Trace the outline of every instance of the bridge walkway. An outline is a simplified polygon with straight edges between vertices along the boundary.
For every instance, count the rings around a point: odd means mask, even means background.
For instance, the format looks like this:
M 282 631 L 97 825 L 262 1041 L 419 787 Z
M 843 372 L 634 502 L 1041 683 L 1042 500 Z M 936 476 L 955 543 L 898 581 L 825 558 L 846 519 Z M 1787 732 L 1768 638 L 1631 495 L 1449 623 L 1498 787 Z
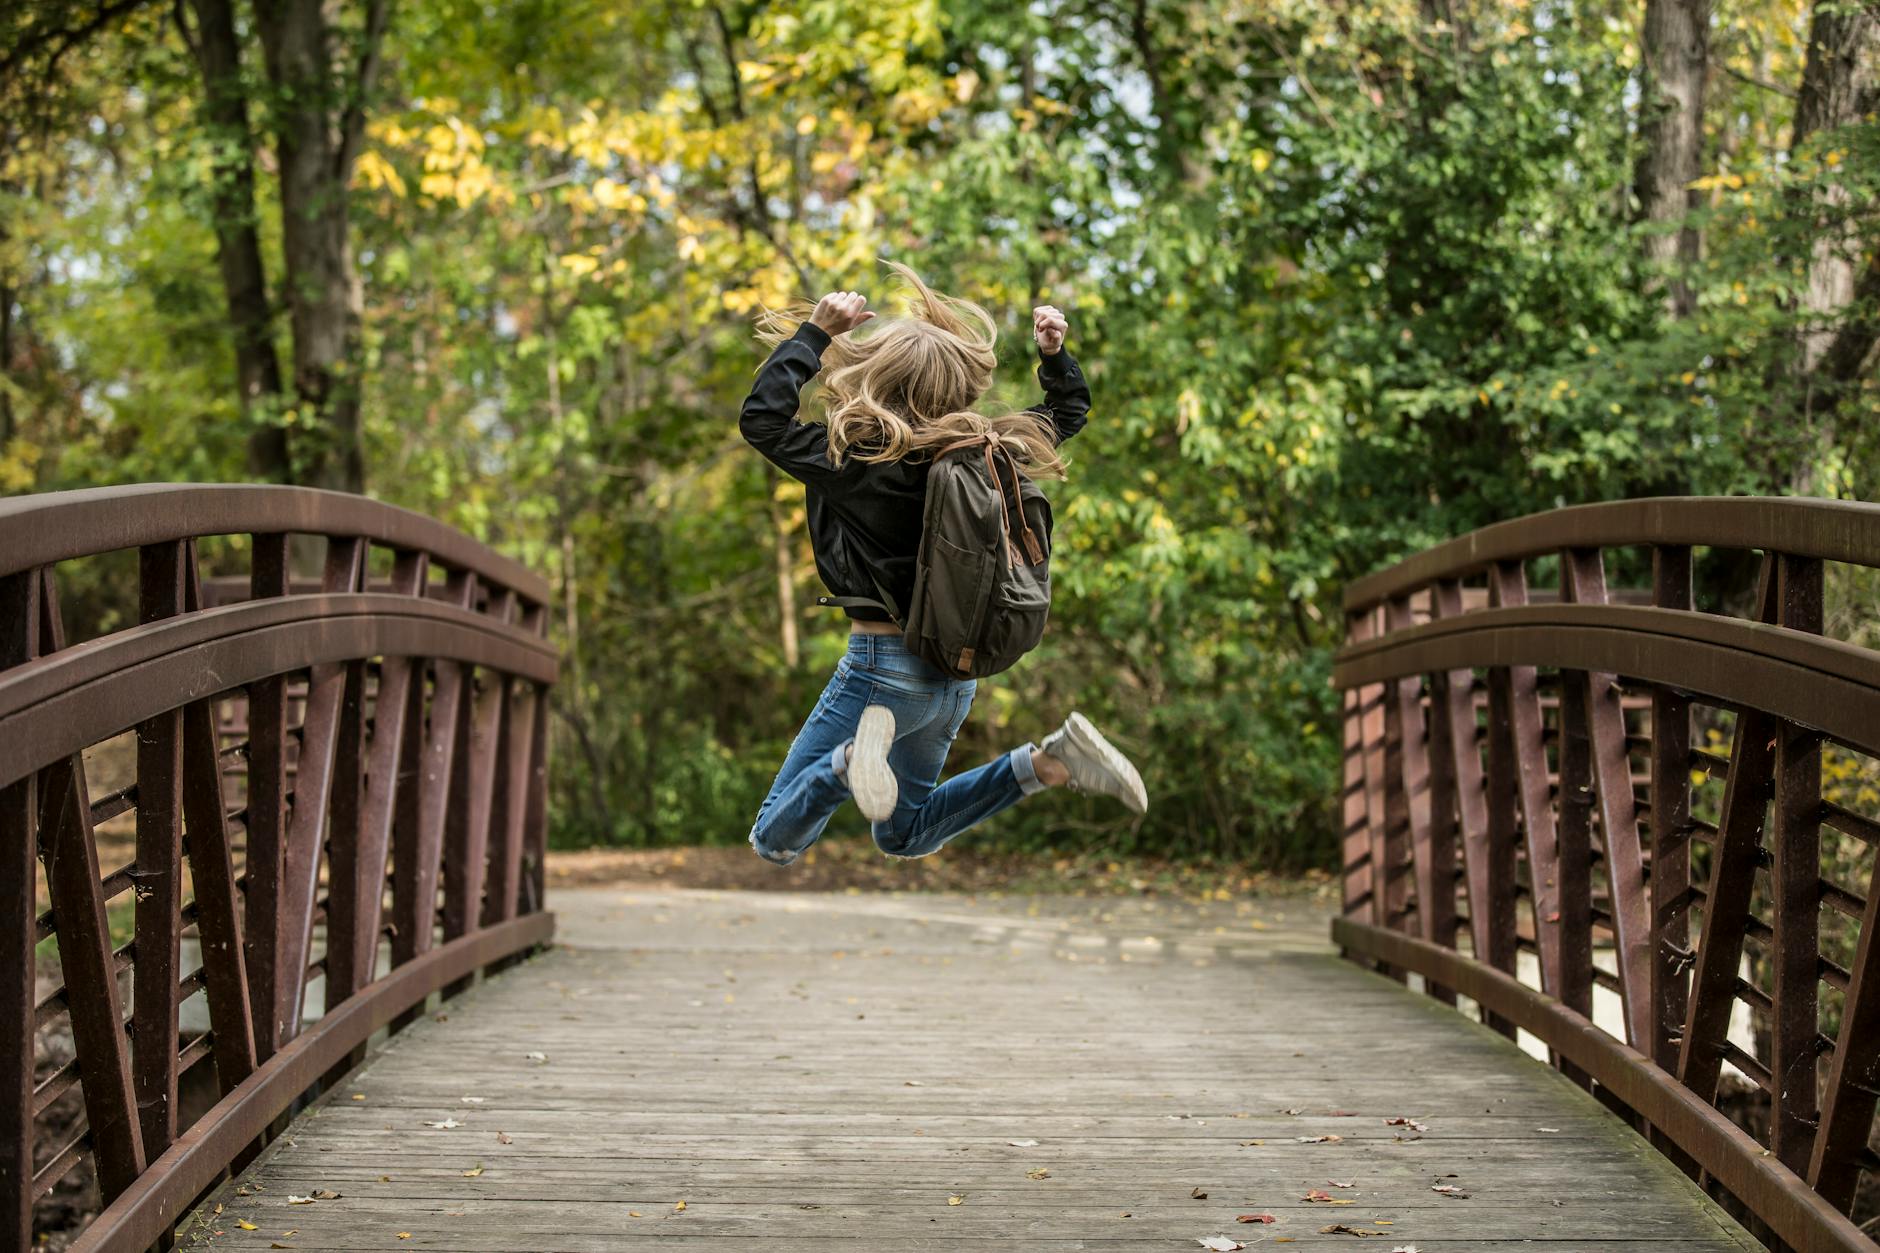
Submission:
M 571 1253 L 744 1244 L 770 1252 L 1191 1249 L 1208 1236 L 1302 1249 L 1362 1248 L 1478 1251 L 1542 1247 L 1690 1253 L 1760 1248 L 1669 1163 L 1565 1078 L 1447 1008 L 1335 957 L 1320 907 L 1284 901 L 1197 905 L 1150 901 L 576 889 L 555 893 L 560 944 L 480 986 L 405 1033 L 311 1109 L 182 1233 L 188 1248 L 429 1249 Z

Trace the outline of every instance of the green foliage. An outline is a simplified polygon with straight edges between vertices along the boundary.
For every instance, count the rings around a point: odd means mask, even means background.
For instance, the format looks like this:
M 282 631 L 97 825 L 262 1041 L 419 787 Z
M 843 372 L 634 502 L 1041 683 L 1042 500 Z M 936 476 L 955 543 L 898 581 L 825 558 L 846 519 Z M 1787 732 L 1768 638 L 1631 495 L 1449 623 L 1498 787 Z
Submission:
M 1005 393 L 1029 402 L 1029 306 L 1064 305 L 1097 405 L 1057 487 L 1059 597 L 1045 648 L 983 692 L 954 764 L 986 759 L 1081 707 L 1141 760 L 1155 806 L 1141 824 L 1067 795 L 1017 809 L 975 839 L 1302 865 L 1332 857 L 1341 722 L 1329 675 L 1344 581 L 1428 543 L 1498 519 L 1566 503 L 1648 493 L 1783 490 L 1806 465 L 1830 491 L 1858 495 L 1880 456 L 1867 388 L 1812 411 L 1794 374 L 1799 273 L 1831 204 L 1845 221 L 1870 222 L 1880 161 L 1873 126 L 1816 136 L 1790 159 L 1784 110 L 1744 78 L 1798 79 L 1807 17 L 1792 3 L 1732 3 L 1720 12 L 1712 91 L 1695 316 L 1671 319 L 1642 257 L 1629 194 L 1637 152 L 1637 12 L 1548 2 L 1475 7 L 1466 30 L 1435 26 L 1402 2 L 1218 4 L 1150 0 L 1130 14 L 1067 0 L 1032 8 L 965 0 L 747 4 L 422 0 L 401 7 L 353 192 L 371 488 L 507 546 L 555 580 L 554 628 L 570 657 L 556 701 L 554 838 L 565 843 L 736 842 L 842 645 L 843 623 L 818 611 L 798 487 L 778 480 L 737 438 L 733 414 L 761 354 L 748 330 L 755 309 L 837 285 L 878 289 L 887 255 L 995 308 L 1009 332 Z M 245 428 L 232 392 L 206 208 L 209 143 L 173 31 L 96 47 L 58 143 L 10 156 L 4 270 L 46 367 L 8 373 L 17 427 L 0 434 L 0 489 L 53 488 L 124 478 L 241 478 Z

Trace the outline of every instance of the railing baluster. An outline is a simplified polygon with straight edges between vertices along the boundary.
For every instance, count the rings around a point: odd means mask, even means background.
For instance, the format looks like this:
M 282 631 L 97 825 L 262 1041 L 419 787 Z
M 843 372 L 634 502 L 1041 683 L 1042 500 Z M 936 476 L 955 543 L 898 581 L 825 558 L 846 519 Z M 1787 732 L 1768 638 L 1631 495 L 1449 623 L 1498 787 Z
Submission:
M 529 869 L 524 881 L 525 897 L 522 907 L 523 913 L 531 913 L 545 908 L 547 820 L 547 743 L 550 708 L 549 688 L 539 684 L 535 686 L 534 716 L 531 732 L 524 840 Z
M 1591 870 L 1594 770 L 1588 702 L 1588 675 L 1582 671 L 1563 669 L 1558 673 L 1556 828 L 1558 857 L 1555 887 L 1560 957 L 1561 983 L 1553 992 L 1565 1005 L 1590 1018 L 1592 1013 L 1592 893 Z M 1561 600 L 1573 600 L 1572 553 L 1561 553 Z
M 82 758 L 74 754 L 40 772 L 41 848 L 52 906 L 82 1088 L 101 1194 L 109 1201 L 134 1182 L 146 1164 L 131 1072 L 123 1003 L 118 985 Z M 52 572 L 42 567 L 39 597 L 41 655 L 63 648 L 63 630 Z
M 1757 865 L 1770 798 L 1773 792 L 1775 745 L 1780 729 L 1778 719 L 1759 710 L 1742 710 L 1737 716 L 1724 800 L 1705 903 L 1705 914 L 1679 1057 L 1678 1078 L 1705 1102 L 1715 1102 Z M 1776 580 L 1773 560 L 1765 558 L 1758 597 L 1763 621 L 1773 620 L 1776 609 Z
M 1497 883 L 1512 884 L 1515 872 L 1512 839 L 1498 846 L 1491 837 L 1488 797 L 1478 739 L 1473 669 L 1443 671 L 1434 677 L 1432 691 L 1432 739 L 1442 771 L 1433 773 L 1433 813 L 1450 814 L 1446 832 L 1432 828 L 1432 846 L 1453 870 L 1456 841 L 1461 845 L 1469 906 L 1471 942 L 1475 958 L 1499 969 L 1513 970 L 1515 934 L 1511 895 L 1497 889 Z M 1454 619 L 1463 613 L 1461 580 L 1446 578 L 1432 588 L 1432 618 Z M 1454 948 L 1455 919 L 1451 910 L 1447 934 L 1434 936 L 1435 941 Z M 1451 794 L 1447 804 L 1435 798 L 1438 781 Z
M 467 794 L 461 821 L 450 823 L 445 858 L 445 896 L 442 934 L 447 941 L 467 933 L 477 925 L 487 878 L 487 864 L 498 756 L 507 719 L 508 680 L 497 673 L 483 672 L 481 689 L 475 693 L 469 751 L 462 764 Z
M 1536 670 L 1533 666 L 1508 666 L 1504 680 L 1517 793 L 1525 839 L 1535 931 L 1543 990 L 1560 997 L 1563 984 L 1562 949 L 1560 935 L 1559 849 L 1546 758 Z M 1489 567 L 1491 604 L 1496 607 L 1519 607 L 1528 603 L 1525 571 L 1518 561 L 1505 561 Z
M 1861 1157 L 1873 1132 L 1876 1098 L 1880 1094 L 1880 882 L 1869 887 L 1839 1031 L 1827 1079 L 1825 1100 L 1806 1173 L 1810 1185 L 1843 1213 L 1851 1209 L 1861 1174 Z
M 1650 923 L 1638 813 L 1617 674 L 1601 671 L 1581 672 L 1584 704 L 1614 935 L 1616 963 L 1621 988 L 1626 1039 L 1637 1048 L 1650 1047 Z M 1564 589 L 1575 604 L 1602 605 L 1608 601 L 1603 559 L 1599 549 L 1575 549 L 1563 554 Z
M 532 685 L 511 681 L 507 695 L 508 705 L 502 727 L 502 739 L 497 758 L 496 796 L 492 808 L 492 832 L 497 838 L 490 857 L 490 881 L 481 923 L 486 926 L 515 917 L 518 910 L 533 731 L 535 691 Z
M 1688 981 L 1684 953 L 1689 943 L 1689 918 L 1691 790 L 1690 777 L 1691 719 L 1689 698 L 1660 683 L 1653 686 L 1651 734 L 1651 793 L 1652 854 L 1650 884 L 1653 922 L 1650 1043 L 1639 1047 L 1666 1069 L 1675 1071 L 1688 998 Z M 1693 605 L 1691 550 L 1688 546 L 1660 546 L 1653 549 L 1653 602 L 1660 608 L 1689 610 Z
M 1798 1171 L 1808 1168 L 1818 1112 L 1817 1073 L 1820 872 L 1821 736 L 1787 721 L 1779 724 L 1775 758 L 1771 880 L 1773 899 L 1771 1070 L 1771 1147 L 1785 1164 Z M 1823 624 L 1823 570 L 1821 561 L 1782 555 L 1776 559 L 1778 625 L 1819 635 Z
M 278 958 L 277 999 L 271 1007 L 275 1037 L 284 1043 L 298 1034 L 312 934 L 319 867 L 333 793 L 352 667 L 339 662 L 313 666 L 303 720 L 291 817 L 288 824 L 280 912 L 282 949 Z M 365 542 L 357 537 L 329 538 L 323 589 L 327 593 L 353 592 L 360 586 L 365 566 Z
M 134 1075 L 145 1153 L 153 1158 L 169 1146 L 177 1132 L 180 951 L 182 891 L 182 711 L 176 708 L 146 720 L 137 727 L 136 788 L 135 960 L 133 966 L 133 1022 Z M 144 547 L 140 553 L 139 622 L 150 623 L 184 612 L 189 543 L 178 541 Z
M 283 1042 L 277 1028 L 275 1007 L 283 997 L 282 982 L 291 972 L 280 962 L 284 942 L 281 907 L 287 810 L 287 708 L 286 675 L 251 682 L 247 690 L 248 742 L 246 788 L 244 911 L 245 961 L 257 1062 L 267 1061 Z M 258 600 L 290 594 L 288 536 L 279 532 L 252 535 L 251 598 Z
M 1361 702 L 1362 738 L 1362 760 L 1365 782 L 1366 827 L 1370 850 L 1369 856 L 1373 922 L 1380 927 L 1394 926 L 1389 905 L 1392 872 L 1386 852 L 1387 723 L 1387 684 L 1376 684 L 1363 687 L 1364 698 Z M 1372 632 L 1377 630 L 1377 610 L 1368 612 Z
M 1349 917 L 1362 901 L 1375 921 L 1378 917 L 1381 894 L 1376 889 L 1377 876 L 1370 859 L 1370 834 L 1368 824 L 1363 723 L 1368 688 L 1353 686 L 1343 690 L 1343 792 L 1341 809 L 1343 820 L 1343 912 Z M 1347 614 L 1347 646 L 1362 643 L 1372 638 L 1373 613 Z
M 1419 859 L 1418 850 L 1427 830 L 1428 770 L 1420 676 L 1408 676 L 1386 685 L 1385 824 L 1386 904 L 1390 925 L 1408 931 L 1412 907 L 1421 912 L 1427 904 L 1416 890 Z M 1387 633 L 1408 629 L 1412 623 L 1407 596 L 1386 603 L 1385 626 Z
M 1432 760 L 1431 714 L 1425 714 L 1423 677 L 1411 676 L 1397 681 L 1392 688 L 1400 774 L 1392 778 L 1392 792 L 1401 798 L 1398 828 L 1406 834 L 1410 853 L 1419 931 L 1424 938 L 1452 944 L 1455 930 L 1454 838 L 1446 831 L 1440 845 L 1435 835 L 1435 796 Z M 1387 629 L 1394 632 L 1411 629 L 1415 624 L 1408 596 L 1391 600 L 1386 609 Z M 1438 998 L 1453 1004 L 1454 994 L 1447 989 L 1431 989 Z M 1435 710 L 1435 694 L 1432 688 L 1430 709 Z
M 0 1102 L 0 1239 L 21 1250 L 33 1246 L 35 1037 L 37 903 L 35 897 L 38 821 L 36 780 L 30 776 L 0 788 L 0 849 L 6 850 L 4 868 L 0 873 L 0 1010 L 11 1024 L 0 1054 L 15 1057 Z M 0 578 L 0 671 L 24 664 L 38 655 L 38 636 L 40 571 L 36 568 Z

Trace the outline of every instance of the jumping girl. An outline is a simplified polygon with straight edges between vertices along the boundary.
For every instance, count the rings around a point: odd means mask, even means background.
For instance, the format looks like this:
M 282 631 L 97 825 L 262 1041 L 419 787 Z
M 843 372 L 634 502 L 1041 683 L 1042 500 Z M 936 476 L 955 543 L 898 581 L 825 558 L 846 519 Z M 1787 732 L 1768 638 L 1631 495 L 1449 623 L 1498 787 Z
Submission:
M 812 306 L 761 317 L 758 336 L 774 346 L 741 410 L 740 432 L 768 460 L 805 484 L 808 525 L 819 576 L 836 597 L 870 598 L 885 590 L 894 604 L 909 605 L 921 539 L 927 473 L 937 450 L 992 431 L 1031 477 L 1064 477 L 1056 446 L 1084 427 L 1091 400 L 1082 372 L 1063 346 L 1068 324 L 1060 309 L 1042 305 L 1032 312 L 1044 400 L 1036 409 L 987 417 L 974 409 L 994 380 L 996 324 L 979 306 L 932 291 L 906 266 L 891 265 L 910 290 L 910 312 L 857 335 L 850 333 L 878 317 L 856 291 L 831 292 Z M 1116 798 L 1140 815 L 1148 799 L 1136 768 L 1077 712 L 1037 745 L 1027 744 L 941 784 L 941 769 L 975 696 L 975 681 L 955 678 L 909 651 L 889 614 L 869 607 L 848 607 L 853 629 L 846 654 L 792 745 L 749 835 L 759 856 L 786 866 L 816 841 L 842 802 L 852 796 L 884 854 L 908 858 L 928 855 L 965 830 L 1032 794 L 1057 785 Z M 824 367 L 822 425 L 797 421 L 801 389 Z

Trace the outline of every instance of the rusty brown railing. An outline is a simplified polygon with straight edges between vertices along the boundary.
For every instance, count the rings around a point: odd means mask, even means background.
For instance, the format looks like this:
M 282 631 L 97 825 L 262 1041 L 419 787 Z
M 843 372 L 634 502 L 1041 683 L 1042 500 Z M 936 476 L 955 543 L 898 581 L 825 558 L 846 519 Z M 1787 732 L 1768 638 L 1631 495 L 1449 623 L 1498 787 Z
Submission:
M 104 1208 L 70 1249 L 136 1251 L 155 1245 L 223 1171 L 246 1163 L 293 1102 L 355 1065 L 372 1033 L 413 1016 L 429 997 L 548 940 L 554 919 L 542 909 L 547 695 L 558 661 L 544 638 L 546 585 L 533 573 L 436 521 L 358 497 L 284 487 L 149 485 L 0 500 L 0 849 L 0 972 L 12 1062 L 0 1105 L 0 1239 L 17 1251 L 32 1247 L 34 1203 L 72 1174 L 94 1173 Z M 61 577 L 134 550 L 136 591 L 121 628 L 69 645 L 60 605 Z M 218 566 L 245 565 L 247 593 L 204 598 L 198 541 L 214 545 Z M 290 570 L 304 552 L 318 573 L 316 591 L 298 592 Z M 68 1032 L 72 1056 L 35 1062 L 35 1046 Z M 129 846 L 123 865 L 101 865 L 100 849 Z M 190 1119 L 181 1096 L 192 1091 L 207 1110 Z M 185 1030 L 191 1001 L 207 1025 Z
M 1483 529 L 1355 582 L 1345 596 L 1348 632 L 1335 677 L 1345 694 L 1344 913 L 1333 933 L 1346 952 L 1447 999 L 1470 998 L 1491 1027 L 1538 1037 L 1558 1066 L 1634 1119 L 1668 1154 L 1747 1210 L 1772 1243 L 1810 1250 L 1874 1249 L 1847 1214 L 1864 1174 L 1880 1166 L 1870 1147 L 1880 1075 L 1880 883 L 1872 878 L 1880 836 L 1880 651 L 1824 636 L 1824 579 L 1880 566 L 1880 506 L 1799 499 L 1697 498 L 1643 500 L 1558 510 Z M 1753 608 L 1738 615 L 1694 603 L 1693 551 L 1715 563 L 1737 554 L 1761 561 Z M 1754 1137 L 1718 1109 L 1728 1085 L 1765 1094 L 1768 1132 Z M 1608 563 L 1650 573 L 1650 598 L 1608 591 Z M 1529 590 L 1534 566 L 1559 579 L 1557 598 Z

